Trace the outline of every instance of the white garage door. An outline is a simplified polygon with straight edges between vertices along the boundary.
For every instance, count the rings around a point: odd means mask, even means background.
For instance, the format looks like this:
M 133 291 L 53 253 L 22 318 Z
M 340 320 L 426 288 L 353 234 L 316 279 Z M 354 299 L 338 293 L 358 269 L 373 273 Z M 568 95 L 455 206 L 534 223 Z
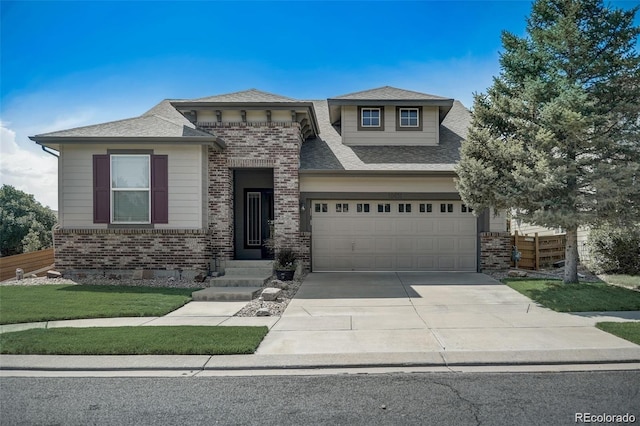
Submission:
M 314 271 L 400 271 L 405 270 L 428 271 L 476 271 L 476 249 L 477 245 L 476 218 L 461 201 L 373 201 L 313 200 L 312 205 L 312 258 Z

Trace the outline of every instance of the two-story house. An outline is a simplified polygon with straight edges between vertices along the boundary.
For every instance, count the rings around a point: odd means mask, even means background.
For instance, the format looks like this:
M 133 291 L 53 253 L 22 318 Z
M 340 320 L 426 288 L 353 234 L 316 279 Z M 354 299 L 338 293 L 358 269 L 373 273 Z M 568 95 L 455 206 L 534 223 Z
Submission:
M 204 270 L 223 270 L 226 260 L 266 259 L 271 255 L 263 246 L 266 239 L 274 236 L 300 253 L 306 268 L 315 271 L 387 271 L 404 270 L 474 271 L 499 266 L 507 239 L 505 218 L 484 212 L 476 214 L 462 202 L 456 189 L 454 168 L 470 121 L 470 113 L 459 101 L 390 87 L 386 87 L 315 101 L 303 101 L 253 90 L 190 100 L 164 100 L 140 117 L 39 135 L 30 138 L 59 157 L 59 223 L 54 231 L 56 267 L 70 271 L 111 271 L 143 268 L 158 272 L 180 270 L 189 275 Z

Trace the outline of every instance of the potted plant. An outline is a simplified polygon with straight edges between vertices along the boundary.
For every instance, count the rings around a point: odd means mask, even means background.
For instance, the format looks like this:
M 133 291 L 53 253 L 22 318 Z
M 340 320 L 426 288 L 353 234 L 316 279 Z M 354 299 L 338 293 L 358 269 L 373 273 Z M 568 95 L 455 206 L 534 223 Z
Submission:
M 295 252 L 289 248 L 283 248 L 278 251 L 274 265 L 274 269 L 276 273 L 277 279 L 284 281 L 292 281 L 297 267 L 297 256 Z

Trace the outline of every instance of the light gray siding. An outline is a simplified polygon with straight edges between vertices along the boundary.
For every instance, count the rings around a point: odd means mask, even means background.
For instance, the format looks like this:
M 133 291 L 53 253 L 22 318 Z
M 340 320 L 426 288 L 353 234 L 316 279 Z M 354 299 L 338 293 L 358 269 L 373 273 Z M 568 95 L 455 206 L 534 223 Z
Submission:
M 202 179 L 203 173 L 202 150 L 201 146 L 163 146 L 154 148 L 154 154 L 168 155 L 169 197 L 169 224 L 155 224 L 156 228 L 198 229 L 203 227 L 202 193 Z M 65 228 L 106 228 L 106 224 L 93 224 L 93 154 L 106 154 L 108 148 L 115 148 L 107 145 L 64 145 L 61 150 L 60 185 L 64 190 L 60 198 L 60 225 Z M 133 145 L 127 149 L 149 149 L 149 146 Z M 116 149 L 123 149 L 119 145 Z
M 358 123 L 359 119 L 357 106 L 342 106 L 342 120 L 341 127 L 343 144 L 352 146 L 361 145 L 438 145 L 439 141 L 438 107 L 422 107 L 422 131 L 396 131 L 396 107 L 392 105 L 388 105 L 384 107 L 384 131 L 368 130 L 358 130 Z

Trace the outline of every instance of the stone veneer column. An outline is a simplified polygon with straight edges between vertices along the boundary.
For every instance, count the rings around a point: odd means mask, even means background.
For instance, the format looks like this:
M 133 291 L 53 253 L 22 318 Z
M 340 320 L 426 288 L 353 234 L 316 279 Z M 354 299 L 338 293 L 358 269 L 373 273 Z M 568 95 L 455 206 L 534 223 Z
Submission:
M 482 232 L 480 235 L 480 271 L 491 270 L 505 270 L 510 268 L 511 262 L 511 252 L 512 248 L 511 241 L 511 235 L 507 232 Z

